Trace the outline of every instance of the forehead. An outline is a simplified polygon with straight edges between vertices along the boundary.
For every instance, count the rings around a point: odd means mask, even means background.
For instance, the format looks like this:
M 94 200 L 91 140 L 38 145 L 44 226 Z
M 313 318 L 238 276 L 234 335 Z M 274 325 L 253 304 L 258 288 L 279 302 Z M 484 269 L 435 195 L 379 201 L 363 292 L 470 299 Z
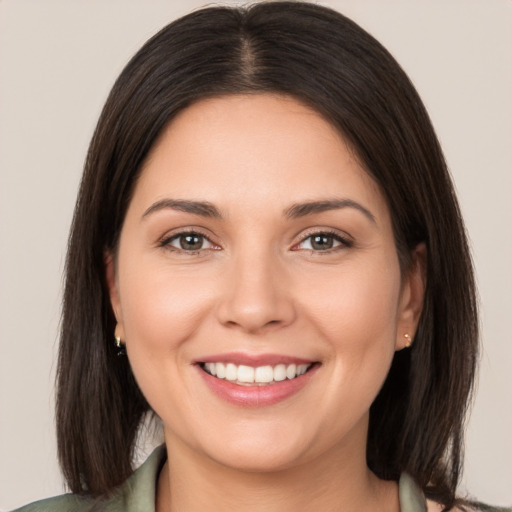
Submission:
M 216 203 L 235 202 L 239 204 L 267 203 L 271 197 L 274 204 L 282 206 L 287 202 L 311 200 L 332 195 L 350 195 L 352 199 L 372 204 L 374 208 L 386 209 L 382 195 L 377 185 L 359 163 L 354 153 L 338 131 L 318 113 L 294 98 L 272 94 L 244 94 L 200 100 L 184 110 L 170 122 L 153 147 L 143 167 L 136 193 L 150 201 L 168 195 L 186 198 L 201 198 Z

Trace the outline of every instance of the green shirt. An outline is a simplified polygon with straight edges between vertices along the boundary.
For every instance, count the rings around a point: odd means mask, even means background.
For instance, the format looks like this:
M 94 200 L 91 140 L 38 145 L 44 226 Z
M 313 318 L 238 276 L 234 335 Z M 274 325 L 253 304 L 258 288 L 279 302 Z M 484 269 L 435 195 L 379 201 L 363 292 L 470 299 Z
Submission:
M 149 457 L 115 493 L 109 499 L 99 499 L 95 500 L 89 497 L 67 494 L 38 501 L 12 512 L 155 512 L 156 482 L 160 471 L 166 459 L 165 444 L 155 449 Z M 399 483 L 399 495 L 401 512 L 427 512 L 426 502 L 422 492 L 410 476 L 404 473 L 401 477 Z M 487 509 L 491 510 L 501 510 L 499 509 Z

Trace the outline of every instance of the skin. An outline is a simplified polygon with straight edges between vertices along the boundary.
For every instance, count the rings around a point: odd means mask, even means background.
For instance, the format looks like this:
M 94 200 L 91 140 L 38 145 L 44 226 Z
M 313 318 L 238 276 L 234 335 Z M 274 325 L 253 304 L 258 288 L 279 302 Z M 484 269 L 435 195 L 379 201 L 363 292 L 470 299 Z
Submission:
M 158 482 L 157 511 L 233 510 L 246 511 L 309 510 L 399 510 L 396 483 L 380 481 L 366 466 L 365 454 L 369 409 L 386 377 L 395 351 L 404 348 L 406 332 L 413 338 L 421 310 L 424 290 L 424 246 L 415 249 L 410 270 L 400 270 L 387 203 L 375 182 L 367 174 L 337 131 L 319 115 L 293 98 L 268 94 L 230 96 L 199 101 L 178 115 L 159 138 L 146 161 L 125 218 L 117 255 L 107 257 L 107 278 L 119 336 L 126 342 L 129 360 L 141 390 L 163 422 L 169 457 Z M 260 408 L 227 403 L 206 386 L 196 362 L 211 355 L 229 353 L 290 355 L 318 362 L 315 372 L 300 391 L 278 403 Z M 347 199 L 369 211 L 351 205 L 292 218 L 285 213 L 295 203 Z M 205 201 L 215 206 L 222 217 L 211 217 L 154 205 L 166 199 Z M 192 231 L 205 235 L 200 250 L 183 249 L 178 234 Z M 311 234 L 326 233 L 327 250 L 312 245 Z

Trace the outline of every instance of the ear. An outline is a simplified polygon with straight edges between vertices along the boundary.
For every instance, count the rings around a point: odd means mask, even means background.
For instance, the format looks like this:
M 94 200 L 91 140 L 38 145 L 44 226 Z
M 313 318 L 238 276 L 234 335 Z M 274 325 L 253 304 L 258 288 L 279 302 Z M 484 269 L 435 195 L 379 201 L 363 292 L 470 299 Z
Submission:
M 423 307 L 424 296 L 426 287 L 426 272 L 427 252 L 425 243 L 420 243 L 412 252 L 410 266 L 403 278 L 397 321 L 397 338 L 395 346 L 395 350 L 400 350 L 409 346 L 414 339 Z
M 115 337 L 119 337 L 123 340 L 125 339 L 124 330 L 122 319 L 122 312 L 118 287 L 116 276 L 116 264 L 114 255 L 110 252 L 106 253 L 104 259 L 106 280 L 111 304 L 117 323 L 114 333 Z

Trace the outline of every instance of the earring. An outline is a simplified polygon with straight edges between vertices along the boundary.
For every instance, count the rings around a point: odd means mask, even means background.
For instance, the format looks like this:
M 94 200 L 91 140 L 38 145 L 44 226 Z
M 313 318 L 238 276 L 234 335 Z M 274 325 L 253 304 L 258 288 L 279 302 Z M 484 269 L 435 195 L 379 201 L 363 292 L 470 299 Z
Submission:
M 409 334 L 407 333 L 405 334 L 404 335 L 405 340 L 406 338 L 405 347 L 407 348 L 411 347 L 412 343 L 412 340 Z
M 126 345 L 122 343 L 121 339 L 119 336 L 115 336 L 115 344 L 118 350 L 117 351 L 117 355 L 120 356 L 125 356 L 126 354 Z

